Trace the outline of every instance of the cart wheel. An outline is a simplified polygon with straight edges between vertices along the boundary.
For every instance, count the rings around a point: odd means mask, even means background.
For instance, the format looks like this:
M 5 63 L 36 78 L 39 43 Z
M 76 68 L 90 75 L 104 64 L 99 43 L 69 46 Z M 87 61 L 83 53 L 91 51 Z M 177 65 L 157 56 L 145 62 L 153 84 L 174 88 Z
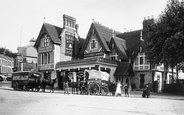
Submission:
M 18 83 L 16 81 L 13 85 L 13 89 L 16 90 L 18 89 Z
M 101 90 L 101 94 L 105 96 L 107 95 L 109 91 L 108 87 L 102 87 Z
M 89 88 L 89 94 L 92 95 L 92 94 L 99 95 L 100 93 L 100 86 L 99 85 L 94 83 L 90 83 L 89 86 L 88 90 Z
M 96 84 L 96 94 L 100 95 L 100 85 L 98 84 Z

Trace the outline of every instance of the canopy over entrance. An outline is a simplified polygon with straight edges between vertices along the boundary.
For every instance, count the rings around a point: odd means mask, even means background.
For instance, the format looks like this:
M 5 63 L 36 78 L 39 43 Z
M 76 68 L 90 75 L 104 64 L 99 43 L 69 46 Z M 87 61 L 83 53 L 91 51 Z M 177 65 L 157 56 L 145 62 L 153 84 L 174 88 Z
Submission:
M 89 73 L 89 78 L 87 79 L 98 79 L 108 81 L 110 77 L 110 75 L 106 72 L 94 70 L 84 70 Z

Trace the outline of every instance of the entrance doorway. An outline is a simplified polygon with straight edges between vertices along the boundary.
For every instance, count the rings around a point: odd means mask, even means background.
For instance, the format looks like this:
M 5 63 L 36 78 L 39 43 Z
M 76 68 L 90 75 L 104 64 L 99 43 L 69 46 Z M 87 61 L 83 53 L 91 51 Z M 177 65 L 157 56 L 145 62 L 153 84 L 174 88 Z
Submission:
M 145 74 L 140 74 L 140 88 L 144 88 L 145 76 Z

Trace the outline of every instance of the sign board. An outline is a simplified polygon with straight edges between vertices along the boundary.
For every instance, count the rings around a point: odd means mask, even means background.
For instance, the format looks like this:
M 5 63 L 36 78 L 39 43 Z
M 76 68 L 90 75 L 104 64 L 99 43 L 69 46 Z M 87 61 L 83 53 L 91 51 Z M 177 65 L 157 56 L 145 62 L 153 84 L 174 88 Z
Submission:
M 28 80 L 28 75 L 24 75 L 26 76 L 13 76 L 13 80 Z
M 102 52 L 94 52 L 92 53 L 88 53 L 84 54 L 84 57 L 92 57 L 99 56 L 103 56 L 105 54 Z

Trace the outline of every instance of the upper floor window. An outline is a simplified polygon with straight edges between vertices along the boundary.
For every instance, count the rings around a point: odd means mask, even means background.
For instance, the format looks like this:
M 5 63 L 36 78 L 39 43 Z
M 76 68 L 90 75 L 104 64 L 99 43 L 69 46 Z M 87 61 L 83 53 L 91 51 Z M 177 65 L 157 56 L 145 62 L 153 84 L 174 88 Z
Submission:
M 75 28 L 75 24 L 73 20 L 67 19 L 66 22 L 65 22 L 68 27 L 70 27 Z
M 98 43 L 97 43 L 96 39 L 93 39 L 90 43 L 90 49 L 92 50 L 97 49 L 97 47 Z
M 47 46 L 49 46 L 49 40 L 50 39 L 46 38 L 44 40 L 44 47 Z
M 113 54 L 110 55 L 111 60 L 118 60 L 119 58 L 118 59 L 118 54 L 116 52 L 115 54 L 111 55 Z
M 45 34 L 42 40 L 43 47 L 49 46 L 49 36 L 48 38 L 46 34 Z
M 140 65 L 144 64 L 143 63 L 143 57 L 140 57 Z
M 54 59 L 52 58 L 53 56 L 52 52 L 47 52 L 39 54 L 38 60 L 39 58 L 38 63 L 41 64 L 49 64 L 54 62 L 52 60 Z

